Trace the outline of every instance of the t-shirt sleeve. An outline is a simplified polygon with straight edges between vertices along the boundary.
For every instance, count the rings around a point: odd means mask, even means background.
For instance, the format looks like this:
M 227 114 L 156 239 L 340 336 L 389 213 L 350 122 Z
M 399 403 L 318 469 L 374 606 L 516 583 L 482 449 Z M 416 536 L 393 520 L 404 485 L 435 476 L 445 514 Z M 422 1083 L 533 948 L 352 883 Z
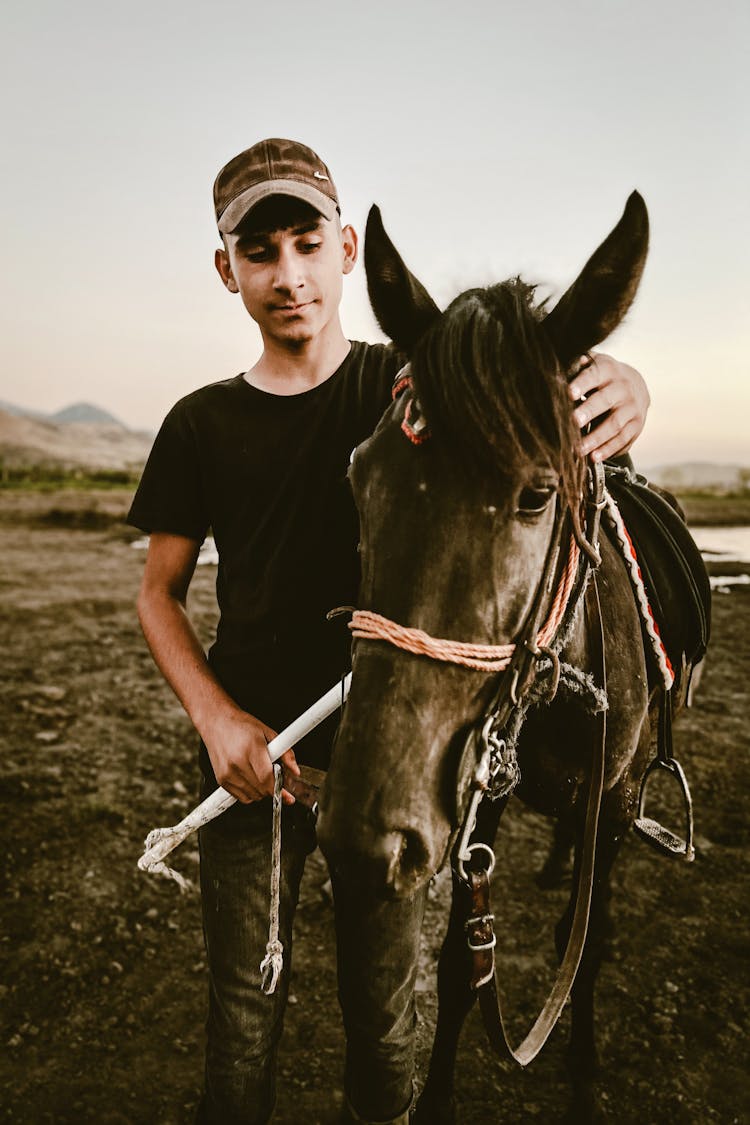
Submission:
M 182 405 L 178 403 L 166 417 L 156 437 L 127 517 L 128 523 L 146 532 L 165 532 L 203 541 L 210 523 L 206 502 L 198 444 L 193 429 Z
M 396 350 L 393 344 L 381 345 L 368 345 L 362 376 L 365 392 L 372 416 L 370 422 L 370 430 L 374 429 L 381 417 L 392 401 L 392 390 L 396 376 L 407 361 L 407 357 Z

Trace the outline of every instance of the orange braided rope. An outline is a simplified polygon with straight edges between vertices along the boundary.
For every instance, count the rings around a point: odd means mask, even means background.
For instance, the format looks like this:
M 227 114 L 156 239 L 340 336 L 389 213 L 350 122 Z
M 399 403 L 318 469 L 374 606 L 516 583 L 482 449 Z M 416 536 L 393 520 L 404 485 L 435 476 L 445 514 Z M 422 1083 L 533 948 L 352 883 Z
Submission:
M 403 626 L 370 611 L 355 610 L 349 626 L 355 638 L 385 641 L 406 651 L 485 672 L 505 671 L 517 646 L 513 643 L 502 645 L 488 645 L 434 638 L 422 630 Z M 568 557 L 547 619 L 537 636 L 537 643 L 543 647 L 551 643 L 563 619 L 575 578 L 580 551 L 575 540 L 571 535 Z
M 571 535 L 569 550 L 566 564 L 546 622 L 542 627 L 537 638 L 538 645 L 545 647 L 551 644 L 562 622 L 574 584 L 578 566 L 580 550 L 573 536 Z

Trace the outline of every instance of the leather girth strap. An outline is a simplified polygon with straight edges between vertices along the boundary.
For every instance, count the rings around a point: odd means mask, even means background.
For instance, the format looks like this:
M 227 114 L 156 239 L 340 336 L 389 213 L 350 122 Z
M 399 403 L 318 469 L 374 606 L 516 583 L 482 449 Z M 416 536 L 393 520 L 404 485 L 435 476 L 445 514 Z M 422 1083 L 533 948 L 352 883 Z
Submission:
M 597 715 L 598 736 L 594 742 L 575 908 L 568 942 L 553 986 L 541 1012 L 519 1047 L 514 1050 L 508 1039 L 496 987 L 493 920 L 490 907 L 489 876 L 487 869 L 469 873 L 473 913 L 466 924 L 467 938 L 472 954 L 472 987 L 477 991 L 484 1023 L 490 1045 L 503 1058 L 507 1052 L 523 1067 L 536 1057 L 554 1028 L 572 988 L 582 956 L 587 933 L 593 888 L 597 833 L 604 778 L 606 731 L 606 710 Z M 587 627 L 594 671 L 600 675 L 602 687 L 606 689 L 606 674 L 603 631 L 598 591 L 594 572 L 585 594 Z

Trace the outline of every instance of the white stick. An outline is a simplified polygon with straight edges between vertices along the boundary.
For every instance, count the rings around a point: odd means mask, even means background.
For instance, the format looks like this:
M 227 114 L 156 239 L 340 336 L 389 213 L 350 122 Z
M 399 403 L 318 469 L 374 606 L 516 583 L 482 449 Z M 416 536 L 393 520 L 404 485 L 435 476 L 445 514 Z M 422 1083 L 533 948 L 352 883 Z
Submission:
M 164 864 L 165 857 L 195 831 L 225 811 L 236 802 L 236 798 L 220 787 L 175 826 L 152 829 L 145 841 L 145 851 L 138 861 L 138 867 L 144 871 L 163 874 L 175 879 L 183 888 L 189 886 L 189 882 Z M 351 672 L 342 681 L 338 683 L 284 730 L 268 743 L 270 758 L 274 762 L 338 708 L 347 697 L 351 683 Z

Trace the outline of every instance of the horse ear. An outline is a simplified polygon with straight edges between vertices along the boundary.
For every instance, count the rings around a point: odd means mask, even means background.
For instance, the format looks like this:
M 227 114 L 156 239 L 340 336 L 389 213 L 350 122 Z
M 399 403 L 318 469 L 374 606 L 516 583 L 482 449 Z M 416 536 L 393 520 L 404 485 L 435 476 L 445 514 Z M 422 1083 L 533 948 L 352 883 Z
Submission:
M 370 301 L 378 323 L 400 351 L 409 354 L 415 343 L 440 314 L 440 310 L 422 285 L 407 268 L 384 229 L 379 208 L 373 204 L 367 219 L 364 257 Z
M 609 235 L 587 262 L 579 276 L 543 321 L 563 369 L 567 370 L 575 359 L 605 339 L 623 319 L 635 298 L 648 251 L 649 225 L 646 205 L 641 195 L 635 190 L 628 198 L 622 217 Z

